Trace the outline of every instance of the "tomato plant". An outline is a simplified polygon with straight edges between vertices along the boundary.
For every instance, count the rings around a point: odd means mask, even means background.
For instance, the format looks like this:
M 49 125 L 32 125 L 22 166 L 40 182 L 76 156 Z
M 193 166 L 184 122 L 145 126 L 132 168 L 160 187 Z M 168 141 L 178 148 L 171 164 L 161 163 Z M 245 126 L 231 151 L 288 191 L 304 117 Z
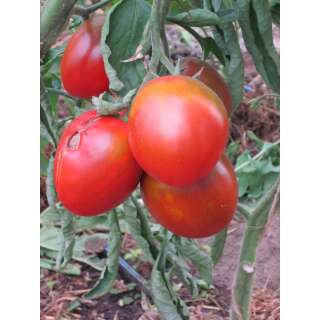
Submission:
M 225 109 L 221 101 L 216 94 L 199 81 L 185 76 L 164 76 L 150 81 L 140 90 L 133 101 L 129 117 L 129 142 L 133 153 L 139 164 L 148 174 L 164 183 L 176 186 L 190 185 L 208 174 L 220 158 L 228 139 L 228 121 Z
M 162 318 L 188 319 L 187 307 L 172 284 L 172 276 L 195 296 L 202 285 L 193 271 L 195 266 L 198 274 L 208 285 L 212 284 L 212 271 L 222 254 L 228 232 L 227 227 L 237 207 L 237 218 L 246 222 L 237 272 L 233 286 L 230 318 L 248 320 L 250 316 L 250 300 L 256 257 L 256 249 L 279 196 L 278 163 L 270 162 L 272 148 L 279 144 L 263 142 L 258 151 L 242 150 L 250 136 L 245 124 L 241 122 L 239 131 L 241 138 L 236 137 L 226 150 L 230 115 L 243 100 L 245 90 L 254 89 L 244 76 L 243 44 L 255 65 L 256 70 L 269 88 L 279 94 L 279 55 L 272 41 L 272 19 L 279 24 L 279 1 L 258 0 L 220 1 L 119 0 L 82 1 L 72 0 L 46 0 L 41 15 L 40 55 L 41 59 L 41 85 L 40 116 L 42 141 L 53 146 L 48 152 L 49 161 L 42 157 L 42 170 L 46 177 L 47 198 L 49 206 L 41 215 L 41 247 L 43 267 L 60 272 L 68 272 L 75 261 L 86 263 L 102 272 L 96 284 L 82 298 L 89 299 L 101 297 L 111 290 L 121 268 L 151 297 Z M 153 266 L 148 284 L 121 256 L 122 235 L 129 232 L 141 250 L 143 259 Z M 176 44 L 172 37 L 171 28 L 180 33 L 187 44 L 198 42 L 202 50 L 192 52 L 203 58 L 183 58 L 180 67 L 181 75 L 177 75 L 177 59 L 181 52 L 175 52 Z M 70 17 L 78 21 L 86 20 L 71 37 L 66 47 L 56 42 L 58 36 L 67 25 Z M 105 240 L 108 233 L 107 247 L 101 249 L 108 254 L 106 258 L 87 252 L 86 245 L 89 241 Z M 210 254 L 201 249 L 198 242 L 184 237 L 205 237 L 215 234 L 210 244 Z M 218 61 L 225 80 L 205 60 Z M 236 164 L 234 171 L 224 152 L 228 152 Z M 145 169 L 140 192 L 133 193 Z M 68 108 L 60 113 L 61 98 Z M 93 98 L 91 105 L 81 99 Z M 129 118 L 128 124 L 117 118 L 119 114 L 123 120 Z M 86 216 L 76 218 L 69 212 Z M 156 218 L 150 220 L 147 209 Z M 108 215 L 94 216 L 110 210 Z M 57 69 L 59 65 L 61 70 L 61 81 Z M 90 110 L 77 117 L 85 108 Z M 104 16 L 98 14 L 97 9 L 104 12 Z M 55 235 L 60 241 L 51 241 Z M 172 236 L 166 227 L 177 235 Z M 81 273 L 79 265 L 75 272 Z
M 83 98 L 89 98 L 93 96 L 97 96 L 102 93 L 108 90 L 109 85 L 109 81 L 104 68 L 104 63 L 101 52 L 100 45 L 101 30 L 104 20 L 104 16 L 97 15 L 83 23 L 83 25 L 73 34 L 68 43 L 61 62 L 61 77 L 63 85 L 67 92 L 76 97 Z
M 227 226 L 235 212 L 238 197 L 237 180 L 232 165 L 226 156 L 223 156 L 208 176 L 196 183 L 188 187 L 178 188 L 167 185 L 160 182 L 148 175 L 144 175 L 141 182 L 141 190 L 144 201 L 151 214 L 155 220 L 174 233 L 181 236 L 194 238 L 207 237 L 215 234 Z
M 189 76 L 193 76 L 199 73 L 197 78 L 211 89 L 219 96 L 223 103 L 229 115 L 232 110 L 232 98 L 230 90 L 228 86 L 220 74 L 214 68 L 204 61 L 202 61 L 199 59 L 191 57 L 181 59 L 181 74 Z
M 58 145 L 55 157 L 54 170 L 55 185 L 58 197 L 64 206 L 73 213 L 80 215 L 89 216 L 103 213 L 115 207 L 127 198 L 135 188 L 140 178 L 142 171 L 134 159 L 129 148 L 127 137 L 127 123 L 113 117 L 99 116 L 96 111 L 92 110 L 85 113 L 73 120 L 64 131 Z

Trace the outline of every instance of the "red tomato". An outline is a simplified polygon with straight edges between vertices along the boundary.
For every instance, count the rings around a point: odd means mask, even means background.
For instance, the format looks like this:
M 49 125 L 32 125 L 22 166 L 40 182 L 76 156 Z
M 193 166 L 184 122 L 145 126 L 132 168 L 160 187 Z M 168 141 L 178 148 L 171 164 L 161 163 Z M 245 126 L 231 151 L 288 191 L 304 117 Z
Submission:
M 228 120 L 226 111 L 220 99 L 213 91 L 196 79 L 180 75 L 160 77 L 150 81 L 140 90 L 133 101 L 129 117 L 129 141 L 131 149 L 137 161 L 143 169 L 150 175 L 161 182 L 176 186 L 185 186 L 193 183 L 208 175 L 223 153 L 228 137 Z
M 169 230 L 178 235 L 186 237 L 195 238 L 207 237 L 217 233 L 227 226 L 231 220 L 236 209 L 238 192 L 236 176 L 232 166 L 227 157 L 223 156 L 209 175 L 197 183 L 188 187 L 178 188 L 167 185 L 160 182 L 145 174 L 141 181 L 141 190 L 144 201 L 151 214 L 155 219 L 159 223 Z
M 218 95 L 222 101 L 229 115 L 232 110 L 232 97 L 228 86 L 220 74 L 211 66 L 205 62 L 200 60 L 196 58 L 188 57 L 190 58 L 184 58 L 181 62 L 181 74 L 191 77 L 197 73 L 202 69 L 202 71 L 197 78 L 206 85 Z
M 73 96 L 81 98 L 91 98 L 92 96 L 96 96 L 108 90 L 109 85 L 109 81 L 104 68 L 104 64 L 100 48 L 100 43 L 101 31 L 104 21 L 104 16 L 98 15 L 83 23 L 83 25 L 72 35 L 65 50 L 61 63 L 61 77 L 63 85 L 66 91 Z
M 115 207 L 127 198 L 135 188 L 141 176 L 142 171 L 133 157 L 129 147 L 127 135 L 127 123 L 113 117 L 105 116 L 99 116 L 95 110 L 91 110 L 74 119 L 64 131 L 59 143 L 55 157 L 54 168 L 54 175 L 56 191 L 59 199 L 66 208 L 77 215 L 90 216 L 103 213 Z

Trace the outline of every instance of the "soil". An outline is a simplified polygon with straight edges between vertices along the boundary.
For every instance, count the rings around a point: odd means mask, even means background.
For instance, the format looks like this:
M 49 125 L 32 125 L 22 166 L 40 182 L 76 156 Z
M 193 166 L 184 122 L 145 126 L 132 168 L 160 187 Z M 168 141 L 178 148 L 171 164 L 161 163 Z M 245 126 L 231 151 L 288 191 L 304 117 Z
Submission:
M 98 272 L 83 264 L 81 276 L 69 276 L 41 269 L 41 320 L 71 319 L 90 320 L 128 320 L 155 320 L 160 318 L 145 295 L 141 297 L 141 293 L 138 289 L 117 294 L 109 294 L 97 300 L 91 301 L 81 300 L 81 307 L 68 312 L 68 307 L 71 301 L 81 297 L 85 291 L 92 287 L 99 276 Z M 280 228 L 279 210 L 271 218 L 258 248 L 256 272 L 251 310 L 251 320 L 280 320 L 279 258 Z M 280 135 L 279 124 L 279 111 L 274 106 L 274 99 L 271 97 L 264 100 L 261 107 L 256 110 L 250 108 L 249 101 L 258 96 L 271 92 L 257 73 L 249 55 L 242 44 L 242 50 L 244 54 L 246 84 L 251 90 L 245 93 L 243 101 L 232 117 L 231 137 L 234 141 L 240 139 L 243 151 L 248 148 L 255 153 L 254 147 L 246 138 L 245 131 L 250 130 L 263 140 L 272 141 L 278 140 Z M 241 244 L 242 236 L 245 224 L 234 220 L 229 227 L 229 232 L 223 255 L 214 270 L 214 287 L 206 298 L 188 303 L 192 320 L 208 320 L 229 319 L 227 310 L 231 299 L 231 287 Z M 199 56 L 201 52 L 199 46 L 193 41 L 193 45 L 182 43 L 179 28 L 168 28 L 167 33 L 170 39 L 173 60 L 181 56 Z M 41 178 L 40 205 L 42 211 L 48 204 L 45 195 L 45 180 Z M 141 263 L 138 270 L 146 278 L 150 273 L 150 266 Z M 125 277 L 120 276 L 116 283 L 117 288 L 125 288 L 127 283 Z M 123 250 L 133 247 L 133 243 L 127 235 Z M 279 50 L 279 31 L 275 28 L 275 45 Z M 133 299 L 133 303 L 122 305 L 128 297 Z

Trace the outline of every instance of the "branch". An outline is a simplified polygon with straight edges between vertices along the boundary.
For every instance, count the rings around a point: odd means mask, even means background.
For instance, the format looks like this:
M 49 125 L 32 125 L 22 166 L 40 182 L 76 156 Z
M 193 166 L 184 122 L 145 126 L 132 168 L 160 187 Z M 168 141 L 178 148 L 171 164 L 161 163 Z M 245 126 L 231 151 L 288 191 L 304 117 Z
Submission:
M 267 224 L 270 211 L 268 207 L 275 207 L 276 200 L 273 201 L 273 205 L 271 205 L 272 199 L 278 199 L 279 179 L 271 188 L 267 194 L 261 199 L 253 211 L 248 220 L 243 240 L 240 257 L 235 280 L 232 290 L 232 299 L 231 320 L 249 320 L 251 296 L 251 292 L 255 270 L 256 256 L 257 247 Z
M 45 4 L 41 13 L 40 24 L 40 57 L 43 61 L 43 59 L 52 45 L 54 44 L 57 38 L 66 25 L 71 14 L 74 6 L 77 0 L 48 0 Z
M 88 18 L 89 15 L 95 11 L 99 9 L 112 2 L 112 0 L 103 0 L 99 2 L 90 6 L 86 7 L 78 5 L 74 7 L 72 14 L 77 15 L 84 16 L 82 17 Z

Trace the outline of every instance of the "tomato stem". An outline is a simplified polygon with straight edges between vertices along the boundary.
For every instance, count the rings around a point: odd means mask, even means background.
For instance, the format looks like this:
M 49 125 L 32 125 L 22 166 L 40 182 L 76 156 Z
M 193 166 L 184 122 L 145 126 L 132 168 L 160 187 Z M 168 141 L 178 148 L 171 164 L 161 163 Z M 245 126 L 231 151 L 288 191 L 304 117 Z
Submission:
M 50 48 L 55 42 L 57 38 L 61 32 L 64 28 L 69 18 L 72 13 L 73 8 L 77 0 L 47 0 L 43 7 L 41 12 L 40 25 L 40 39 L 41 43 L 40 50 L 40 56 L 42 60 L 45 56 Z
M 256 264 L 256 255 L 257 247 L 268 223 L 268 219 L 273 213 L 279 202 L 280 180 L 278 179 L 277 181 L 259 202 L 257 206 L 253 210 L 248 220 L 243 240 L 240 257 L 235 280 L 232 290 L 232 296 L 231 319 L 234 320 L 248 320 L 250 312 L 251 292 Z

